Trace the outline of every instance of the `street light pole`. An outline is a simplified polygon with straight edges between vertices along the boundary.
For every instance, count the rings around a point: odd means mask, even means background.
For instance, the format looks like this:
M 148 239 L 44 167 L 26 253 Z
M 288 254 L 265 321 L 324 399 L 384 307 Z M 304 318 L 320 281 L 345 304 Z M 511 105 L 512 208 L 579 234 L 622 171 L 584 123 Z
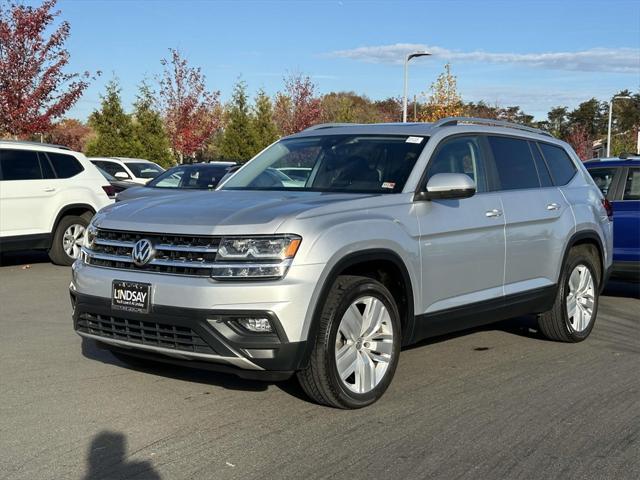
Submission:
M 614 96 L 609 102 L 608 128 L 607 143 L 607 151 L 606 156 L 609 157 L 610 155 L 611 140 L 612 118 L 612 106 L 615 99 L 632 99 L 628 96 Z
M 427 52 L 421 51 L 423 52 L 416 52 L 406 55 L 404 63 L 404 79 L 403 102 L 403 123 L 407 123 L 407 107 L 408 85 L 408 65 L 409 61 L 413 58 L 424 56 L 430 56 L 431 54 Z

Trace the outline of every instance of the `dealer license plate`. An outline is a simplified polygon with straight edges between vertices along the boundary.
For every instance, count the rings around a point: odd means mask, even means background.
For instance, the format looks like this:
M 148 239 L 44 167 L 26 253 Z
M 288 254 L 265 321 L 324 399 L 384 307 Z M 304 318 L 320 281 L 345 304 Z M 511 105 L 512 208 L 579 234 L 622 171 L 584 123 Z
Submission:
M 116 309 L 145 313 L 149 313 L 150 301 L 151 284 L 144 283 L 115 280 L 112 283 L 112 307 Z

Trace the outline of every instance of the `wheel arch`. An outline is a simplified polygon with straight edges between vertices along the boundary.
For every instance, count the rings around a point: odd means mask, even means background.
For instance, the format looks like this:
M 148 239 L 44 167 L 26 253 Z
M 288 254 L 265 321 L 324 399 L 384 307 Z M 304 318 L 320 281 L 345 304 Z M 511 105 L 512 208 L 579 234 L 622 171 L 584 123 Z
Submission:
M 311 321 L 308 331 L 305 351 L 302 356 L 300 368 L 304 368 L 313 349 L 319 326 L 318 319 L 332 285 L 339 276 L 344 274 L 365 276 L 380 281 L 389 289 L 396 300 L 401 317 L 402 335 L 402 344 L 406 345 L 412 339 L 415 320 L 413 286 L 409 272 L 403 259 L 394 251 L 383 248 L 374 248 L 351 253 L 343 257 L 330 269 L 329 273 L 325 278 L 312 311 Z M 373 276 L 372 272 L 380 271 L 380 267 L 388 267 L 382 269 L 383 273 L 390 274 L 387 279 L 380 279 L 379 274 Z M 397 302 L 399 297 L 402 302 Z
M 73 204 L 65 205 L 58 213 L 52 226 L 51 231 L 52 236 L 54 235 L 57 228 L 60 222 L 65 216 L 72 215 L 76 215 L 80 216 L 88 212 L 90 212 L 92 216 L 97 212 L 91 205 L 83 203 L 75 203 Z
M 600 268 L 600 292 L 604 288 L 604 284 L 606 279 L 607 269 L 605 263 L 605 252 L 602 240 L 596 231 L 590 230 L 584 230 L 575 233 L 569 238 L 563 254 L 560 273 L 562 276 L 562 269 L 564 266 L 570 250 L 575 247 L 581 245 L 591 245 L 595 247 L 599 256 Z M 561 280 L 560 276 L 558 277 L 558 285 Z

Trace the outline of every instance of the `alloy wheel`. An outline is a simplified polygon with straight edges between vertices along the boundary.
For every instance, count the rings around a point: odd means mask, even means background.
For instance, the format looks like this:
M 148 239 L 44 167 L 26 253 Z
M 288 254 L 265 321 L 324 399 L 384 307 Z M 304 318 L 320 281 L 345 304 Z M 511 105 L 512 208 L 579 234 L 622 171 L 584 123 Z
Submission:
M 592 274 L 588 268 L 583 264 L 579 264 L 572 270 L 568 283 L 569 291 L 566 298 L 566 303 L 567 315 L 571 328 L 577 332 L 583 332 L 589 325 L 593 316 L 595 297 L 595 288 Z
M 83 244 L 85 230 L 85 226 L 78 224 L 73 224 L 66 229 L 63 235 L 63 248 L 67 255 L 73 259 L 77 259 L 80 253 L 81 248 Z
M 363 296 L 352 302 L 343 315 L 338 328 L 335 346 L 335 356 L 338 373 L 343 384 L 350 390 L 359 394 L 368 393 L 376 387 L 384 377 L 392 360 L 393 350 L 393 326 L 388 309 L 380 299 L 372 296 Z

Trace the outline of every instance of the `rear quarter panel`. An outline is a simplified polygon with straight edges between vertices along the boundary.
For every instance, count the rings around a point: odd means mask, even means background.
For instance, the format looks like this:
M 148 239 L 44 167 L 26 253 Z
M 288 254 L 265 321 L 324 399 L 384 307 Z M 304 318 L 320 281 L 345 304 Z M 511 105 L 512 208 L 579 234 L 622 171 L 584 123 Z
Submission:
M 602 204 L 603 196 L 582 163 L 578 159 L 577 163 L 579 167 L 576 175 L 568 185 L 560 187 L 560 189 L 570 205 L 575 219 L 575 233 L 587 232 L 592 231 L 598 235 L 602 243 L 604 256 L 603 263 L 606 269 L 612 264 L 613 250 L 613 223 L 608 219 L 606 210 Z M 558 265 L 556 277 L 558 279 L 562 265 Z

